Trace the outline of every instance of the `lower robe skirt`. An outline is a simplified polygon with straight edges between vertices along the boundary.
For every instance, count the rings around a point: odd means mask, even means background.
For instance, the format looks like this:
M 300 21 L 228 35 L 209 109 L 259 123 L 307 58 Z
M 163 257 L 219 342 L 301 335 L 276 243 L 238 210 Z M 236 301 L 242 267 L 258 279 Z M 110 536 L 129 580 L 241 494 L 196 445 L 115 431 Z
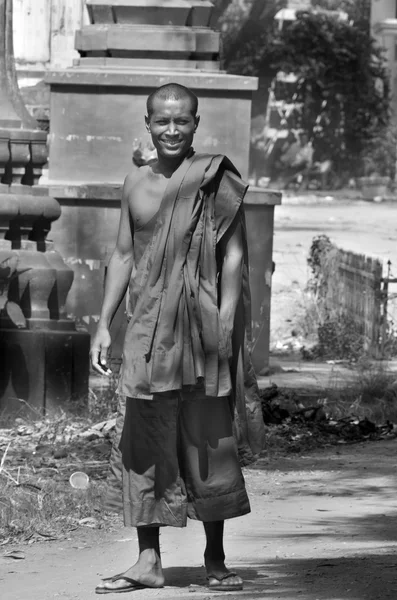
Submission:
M 238 457 L 236 444 L 233 436 L 231 411 L 228 398 L 209 398 L 197 391 L 187 393 L 175 392 L 153 396 L 153 401 L 126 397 L 126 405 L 124 425 L 119 447 L 122 455 L 122 487 L 124 522 L 126 526 L 186 526 L 187 517 L 203 521 L 218 521 L 240 516 L 250 512 L 250 506 Z

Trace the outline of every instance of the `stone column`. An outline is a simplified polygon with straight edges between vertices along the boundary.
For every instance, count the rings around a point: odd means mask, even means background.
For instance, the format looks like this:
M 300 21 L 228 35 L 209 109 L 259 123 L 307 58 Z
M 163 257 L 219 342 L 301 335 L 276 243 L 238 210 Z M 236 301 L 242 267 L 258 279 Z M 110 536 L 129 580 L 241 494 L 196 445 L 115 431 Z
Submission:
M 40 130 L 25 108 L 18 89 L 14 66 L 12 40 L 12 0 L 0 0 L 0 262 L 0 415 L 17 414 L 30 410 L 36 415 L 51 410 L 74 395 L 86 395 L 88 391 L 88 358 L 89 336 L 76 330 L 75 323 L 66 316 L 64 307 L 67 294 L 72 284 L 73 274 L 51 244 L 46 239 L 51 227 L 51 223 L 59 218 L 61 211 L 58 201 L 49 195 L 48 188 L 36 185 L 43 165 L 47 160 L 46 133 Z

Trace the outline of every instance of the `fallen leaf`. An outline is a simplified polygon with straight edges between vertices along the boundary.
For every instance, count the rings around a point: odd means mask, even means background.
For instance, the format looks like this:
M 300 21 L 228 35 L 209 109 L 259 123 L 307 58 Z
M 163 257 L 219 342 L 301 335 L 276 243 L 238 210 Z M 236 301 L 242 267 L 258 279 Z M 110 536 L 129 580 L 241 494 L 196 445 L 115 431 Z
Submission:
M 7 558 L 10 558 L 18 560 L 25 559 L 25 554 L 23 551 L 17 550 L 11 550 L 11 551 L 4 553 L 3 556 Z
M 91 517 L 87 517 L 79 520 L 79 525 L 93 528 L 97 528 L 98 526 L 98 522 L 95 518 Z

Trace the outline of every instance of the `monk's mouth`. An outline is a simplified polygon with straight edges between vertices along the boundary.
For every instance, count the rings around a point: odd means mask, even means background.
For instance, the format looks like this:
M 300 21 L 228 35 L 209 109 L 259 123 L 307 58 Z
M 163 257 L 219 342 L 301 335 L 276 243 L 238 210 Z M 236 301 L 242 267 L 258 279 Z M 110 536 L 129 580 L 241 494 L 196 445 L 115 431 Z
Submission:
M 171 141 L 163 140 L 162 143 L 167 147 L 174 148 L 180 145 L 181 145 L 182 141 L 180 140 L 175 141 Z

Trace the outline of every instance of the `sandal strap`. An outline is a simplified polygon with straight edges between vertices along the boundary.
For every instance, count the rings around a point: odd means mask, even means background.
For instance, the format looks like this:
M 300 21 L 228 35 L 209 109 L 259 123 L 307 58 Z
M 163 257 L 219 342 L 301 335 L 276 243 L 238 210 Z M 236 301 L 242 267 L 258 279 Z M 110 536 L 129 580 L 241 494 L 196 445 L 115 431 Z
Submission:
M 237 576 L 237 573 L 233 572 L 228 572 L 219 577 L 215 575 L 209 575 L 207 576 L 207 580 L 209 580 L 211 578 L 215 579 L 220 582 L 229 579 L 229 578 Z
M 120 573 L 113 576 L 103 579 L 102 580 L 102 581 L 112 583 L 114 583 L 121 580 L 125 580 L 126 581 L 132 585 L 135 585 L 136 587 L 141 586 L 148 587 L 143 584 L 127 576 L 123 573 Z

